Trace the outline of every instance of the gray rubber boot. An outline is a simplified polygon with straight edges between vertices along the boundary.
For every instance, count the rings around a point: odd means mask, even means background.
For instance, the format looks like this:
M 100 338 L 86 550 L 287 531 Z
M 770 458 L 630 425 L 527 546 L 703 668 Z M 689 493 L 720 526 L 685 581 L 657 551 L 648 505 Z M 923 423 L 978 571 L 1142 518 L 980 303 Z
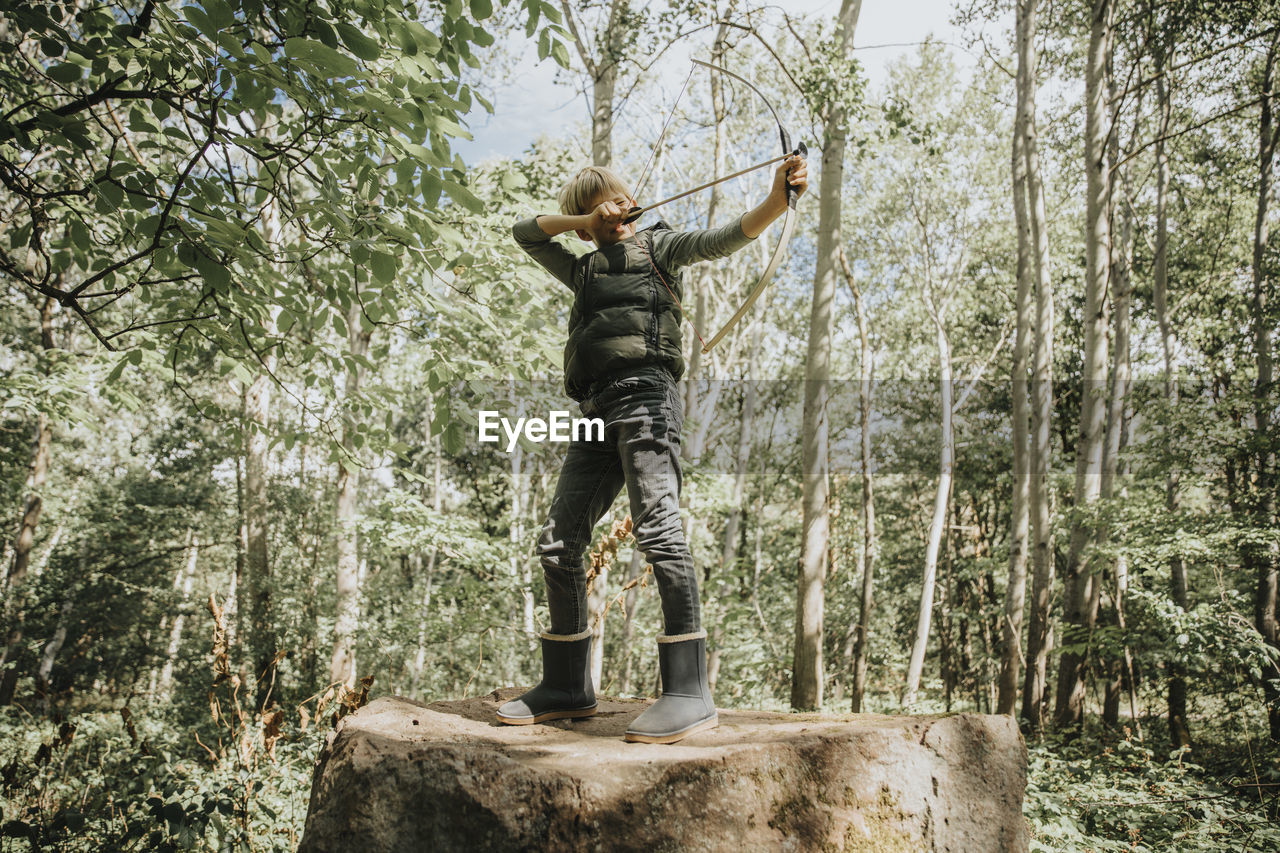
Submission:
M 718 725 L 718 716 L 708 684 L 706 662 L 706 631 L 702 630 L 695 633 L 672 636 L 658 635 L 658 646 L 662 688 L 662 694 L 656 702 L 638 716 L 626 730 L 624 740 L 631 742 L 658 743 L 673 743 L 695 732 Z
M 595 714 L 597 710 L 590 670 L 591 630 L 579 634 L 560 635 L 543 632 L 540 636 L 542 641 L 543 677 L 539 684 L 521 696 L 500 706 L 496 717 L 500 722 L 513 725 L 527 725 L 555 719 L 588 717 Z

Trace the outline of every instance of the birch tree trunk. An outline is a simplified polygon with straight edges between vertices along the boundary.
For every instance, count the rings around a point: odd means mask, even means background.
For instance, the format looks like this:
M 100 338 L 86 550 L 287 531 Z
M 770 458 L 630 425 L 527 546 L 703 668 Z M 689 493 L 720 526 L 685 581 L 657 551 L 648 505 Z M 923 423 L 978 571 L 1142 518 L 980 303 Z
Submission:
M 953 401 L 951 352 L 949 339 L 945 327 L 945 316 L 938 305 L 934 304 L 931 296 L 926 296 L 928 309 L 935 326 L 939 360 L 941 423 L 939 470 L 932 518 L 930 523 L 916 629 L 902 701 L 903 709 L 910 709 L 916 702 L 929 635 L 939 555 L 946 527 L 954 464 Z
M 65 643 L 71 613 L 73 606 L 73 598 L 69 595 L 63 600 L 59 610 L 59 617 L 53 633 L 43 646 L 35 677 L 35 683 L 42 713 L 47 716 L 52 709 L 52 686 L 50 682 L 53 666 Z
M 1002 648 L 997 714 L 1014 714 L 1021 657 L 1021 632 L 1025 595 L 1030 517 L 1029 504 L 1027 361 L 1028 340 L 1031 322 L 1031 236 L 1027 202 L 1027 161 L 1025 152 L 1028 102 L 1031 96 L 1030 55 L 1032 49 L 1024 2 L 1019 2 L 1016 17 L 1018 56 L 1017 79 L 1017 100 L 1012 150 L 1012 174 L 1014 213 L 1017 242 L 1016 292 L 1015 299 L 1016 326 L 1011 373 L 1012 396 L 1013 482 L 1008 580 L 1002 626 Z
M 592 99 L 591 110 L 592 136 L 591 147 L 593 164 L 599 166 L 612 166 L 612 133 L 614 118 L 614 99 L 618 73 L 618 63 L 623 55 L 623 47 L 631 25 L 626 22 L 630 14 L 630 0 L 610 0 L 606 22 L 595 35 L 599 50 L 594 53 L 583 32 L 573 8 L 566 0 L 561 0 L 560 6 L 577 52 L 592 82 Z
M 184 631 L 186 610 L 190 599 L 196 572 L 200 543 L 199 534 L 192 530 L 188 533 L 187 558 L 175 581 L 175 589 L 179 592 L 181 601 L 170 628 L 164 663 L 159 674 L 154 695 L 159 702 L 167 702 L 172 693 L 173 674 Z
M 1114 0 L 1093 0 L 1086 77 L 1085 165 L 1087 177 L 1084 342 L 1080 422 L 1078 434 L 1074 501 L 1076 512 L 1073 517 L 1067 571 L 1064 580 L 1064 619 L 1073 629 L 1061 656 L 1054 719 L 1059 727 L 1078 729 L 1083 724 L 1087 651 L 1097 614 L 1099 587 L 1096 582 L 1094 560 L 1085 554 L 1092 532 L 1087 516 L 1095 510 L 1100 494 L 1105 435 L 1107 359 L 1107 294 L 1110 260 L 1110 230 L 1108 218 L 1107 142 L 1108 125 L 1106 72 L 1109 64 Z
M 861 555 L 862 580 L 858 622 L 854 629 L 850 654 L 852 672 L 851 713 L 860 713 L 865 695 L 870 621 L 873 609 L 874 577 L 878 553 L 874 504 L 874 490 L 870 425 L 873 402 L 874 367 L 864 300 L 842 246 L 839 256 L 846 281 L 853 295 L 859 335 L 859 417 L 863 544 Z
M 718 180 L 724 173 L 727 129 L 725 121 L 727 110 L 722 74 L 712 73 L 708 75 L 713 124 L 713 151 L 710 180 Z M 703 357 L 702 348 L 686 335 L 687 351 L 686 396 L 685 409 L 689 413 L 698 411 L 696 379 L 702 376 Z M 690 295 L 691 287 L 697 287 L 693 293 L 695 307 L 693 329 L 706 328 L 708 312 L 707 287 L 690 283 L 685 292 Z M 710 53 L 711 64 L 723 66 L 729 20 L 723 20 L 717 29 Z M 707 222 L 714 225 L 723 193 L 723 184 L 717 183 L 710 188 L 708 203 Z M 659 189 L 653 197 L 662 199 L 663 193 Z M 695 277 L 698 282 L 706 278 L 705 274 Z M 662 155 L 660 151 L 654 154 L 656 160 Z M 732 2 L 726 14 L 732 14 Z M 655 164 L 655 171 L 660 170 L 660 164 Z
M 428 618 L 432 601 L 434 571 L 439 549 L 433 546 L 428 556 L 424 573 L 422 597 L 419 606 L 419 629 L 411 678 L 413 690 L 416 694 L 421 686 L 426 663 Z M 430 439 L 433 451 L 433 475 L 432 508 L 438 517 L 442 509 L 442 475 L 439 437 Z M 434 405 L 430 403 L 426 406 L 426 411 L 434 411 Z
M 803 508 L 801 560 L 797 580 L 794 654 L 790 705 L 797 710 L 818 710 L 823 702 L 823 649 L 824 581 L 830 543 L 829 492 L 828 403 L 835 283 L 841 237 L 842 192 L 849 108 L 838 97 L 826 105 L 820 186 L 817 256 L 805 373 L 802 452 Z M 854 37 L 862 0 L 842 0 L 836 23 L 834 56 L 838 62 L 851 62 Z
M 1033 579 L 1028 627 L 1027 659 L 1021 716 L 1037 731 L 1044 723 L 1048 655 L 1052 645 L 1050 605 L 1055 576 L 1055 551 L 1052 533 L 1052 509 L 1048 474 L 1051 466 L 1053 397 L 1052 378 L 1052 354 L 1054 334 L 1054 295 L 1051 274 L 1044 195 L 1038 153 L 1038 139 L 1035 116 L 1036 70 L 1038 59 L 1034 41 L 1038 0 L 1020 0 L 1024 4 L 1025 28 L 1028 34 L 1028 85 L 1024 131 L 1024 154 L 1027 160 L 1027 195 L 1033 249 L 1032 262 L 1035 290 L 1034 362 L 1031 382 L 1032 420 L 1030 457 L 1029 509 L 1033 544 L 1032 557 Z
M 349 690 L 354 688 L 357 675 L 355 640 L 359 626 L 360 600 L 360 562 L 357 523 L 360 481 L 360 473 L 353 436 L 356 413 L 355 405 L 364 372 L 359 360 L 367 354 L 373 328 L 364 329 L 362 306 L 356 300 L 349 309 L 347 318 L 348 350 L 354 358 L 345 378 L 343 398 L 348 407 L 343 423 L 341 438 L 344 456 L 337 469 L 337 496 L 335 508 L 336 542 L 336 587 L 334 640 L 329 677 L 330 683 L 343 683 Z
M 1155 148 L 1156 172 L 1156 240 L 1153 267 L 1153 299 L 1160 333 L 1163 361 L 1164 395 L 1170 411 L 1176 411 L 1179 389 L 1173 372 L 1174 338 L 1168 304 L 1168 202 L 1170 178 L 1169 162 L 1165 138 L 1168 134 L 1171 112 L 1170 86 L 1167 77 L 1167 68 L 1172 62 L 1172 55 L 1162 45 L 1157 49 L 1156 84 L 1159 119 Z M 1168 708 L 1171 747 L 1177 749 L 1191 744 L 1187 714 L 1185 668 L 1175 661 L 1171 663 L 1168 687 Z M 1189 606 L 1186 563 L 1179 554 L 1170 558 L 1170 577 L 1173 603 L 1184 612 Z M 1179 472 L 1176 466 L 1170 466 L 1166 480 L 1166 508 L 1172 515 L 1179 510 Z
M 19 672 L 18 665 L 6 666 L 20 654 L 24 633 L 25 610 L 22 600 L 37 528 L 43 508 L 43 490 L 46 484 L 51 452 L 52 424 L 45 412 L 38 414 L 34 444 L 25 485 L 26 496 L 14 543 L 12 559 L 7 571 L 4 604 L 4 623 L 7 627 L 5 647 L 0 655 L 0 667 L 4 668 L 0 681 L 0 707 L 12 704 Z M 55 303 L 52 298 L 45 298 L 40 307 L 40 330 L 42 351 L 46 357 L 55 347 L 53 335 L 53 315 Z
M 1111 386 L 1108 405 L 1101 489 L 1101 499 L 1109 503 L 1115 496 L 1117 479 L 1122 473 L 1122 454 L 1128 442 L 1128 422 L 1127 407 L 1131 381 L 1130 343 L 1132 288 L 1130 272 L 1132 255 L 1132 211 L 1126 196 L 1123 213 L 1113 212 L 1113 222 L 1120 220 L 1120 239 L 1114 242 L 1110 272 L 1113 280 L 1113 323 L 1114 345 Z M 1122 639 L 1121 655 L 1105 660 L 1108 677 L 1104 701 L 1103 719 L 1106 724 L 1118 725 L 1120 698 L 1127 674 L 1131 675 L 1131 656 L 1127 639 Z M 1122 553 L 1113 563 L 1114 579 L 1108 591 L 1110 617 L 1124 635 L 1124 595 L 1127 589 L 1127 564 Z M 1108 524 L 1099 526 L 1096 536 L 1099 544 L 1105 544 L 1112 534 Z M 1111 162 L 1119 162 L 1118 135 L 1112 133 Z M 1112 193 L 1115 201 L 1117 182 L 1113 180 Z

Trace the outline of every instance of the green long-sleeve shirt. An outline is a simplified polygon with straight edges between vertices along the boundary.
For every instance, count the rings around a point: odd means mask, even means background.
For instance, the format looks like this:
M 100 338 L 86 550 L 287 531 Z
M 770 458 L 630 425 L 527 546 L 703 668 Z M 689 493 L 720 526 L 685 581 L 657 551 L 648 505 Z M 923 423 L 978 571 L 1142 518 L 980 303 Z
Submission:
M 663 269 L 673 272 L 692 263 L 725 257 L 751 243 L 754 238 L 747 237 L 742 229 L 740 218 L 720 228 L 679 232 L 667 230 L 657 231 L 654 236 L 653 259 Z M 513 228 L 513 235 L 518 245 L 559 281 L 572 288 L 571 274 L 577 255 L 561 242 L 555 241 L 538 226 L 536 216 L 517 222 Z
M 626 239 L 580 256 L 542 231 L 534 217 L 518 222 L 512 229 L 518 245 L 574 293 L 564 359 L 566 393 L 580 402 L 592 393 L 592 387 L 618 373 L 652 365 L 664 367 L 675 380 L 681 378 L 685 368 L 682 350 L 681 268 L 693 262 L 723 257 L 753 241 L 742 230 L 741 219 L 720 228 L 676 233 L 660 222 Z

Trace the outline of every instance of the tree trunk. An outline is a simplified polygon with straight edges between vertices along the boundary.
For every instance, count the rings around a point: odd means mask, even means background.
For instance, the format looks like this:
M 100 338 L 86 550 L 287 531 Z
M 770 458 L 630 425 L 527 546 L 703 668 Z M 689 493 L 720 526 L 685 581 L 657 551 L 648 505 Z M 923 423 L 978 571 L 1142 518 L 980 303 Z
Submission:
M 69 592 L 60 606 L 58 619 L 54 632 L 43 647 L 35 679 L 36 691 L 40 701 L 41 713 L 46 717 L 50 714 L 52 706 L 52 692 L 51 677 L 53 666 L 65 642 L 68 630 L 68 626 L 73 606 L 73 596 Z
M 1168 204 L 1170 173 L 1165 138 L 1168 132 L 1171 113 L 1170 87 L 1167 81 L 1167 68 L 1172 58 L 1162 46 L 1157 51 L 1156 81 L 1159 117 L 1155 149 L 1156 169 L 1156 239 L 1153 269 L 1153 300 L 1161 337 L 1163 360 L 1164 393 L 1170 411 L 1176 411 L 1179 389 L 1173 372 L 1174 336 L 1168 306 Z M 1174 660 L 1170 666 L 1168 689 L 1168 709 L 1171 747 L 1177 749 L 1191 744 L 1187 714 L 1185 668 Z M 1186 563 L 1179 554 L 1170 557 L 1170 574 L 1173 603 L 1184 612 L 1189 607 Z M 1170 466 L 1166 480 L 1166 507 L 1170 514 L 1177 514 L 1179 507 L 1179 472 L 1176 466 Z
M 252 669 L 255 701 L 259 711 L 265 708 L 272 681 L 276 642 L 271 604 L 271 580 L 269 556 L 268 505 L 267 487 L 269 443 L 267 432 L 271 413 L 271 378 L 266 371 L 274 371 L 275 355 L 264 355 L 265 369 L 246 389 L 245 398 L 246 429 L 245 452 L 244 502 L 246 541 L 244 589 L 245 611 L 241 621 L 246 631 L 242 636 Z
M 956 660 L 955 639 L 953 635 L 953 622 L 960 621 L 961 642 L 963 642 L 965 630 L 962 620 L 956 620 L 955 615 L 962 608 L 963 582 L 953 579 L 952 562 L 946 561 L 942 576 L 942 589 L 939 602 L 938 637 L 940 678 L 943 686 L 944 712 L 951 713 L 955 693 L 960 686 L 960 674 L 964 669 L 963 664 Z
M 1118 214 L 1121 221 L 1119 241 L 1114 241 L 1110 273 L 1115 284 L 1113 288 L 1114 345 L 1111 388 L 1108 406 L 1101 489 L 1101 500 L 1109 502 L 1115 497 L 1117 479 L 1123 472 L 1121 456 L 1127 445 L 1129 420 L 1127 410 L 1131 379 L 1130 342 L 1132 287 L 1130 274 L 1132 258 L 1132 219 L 1131 206 L 1126 194 L 1123 212 L 1117 212 L 1115 203 L 1118 174 L 1112 174 L 1113 225 Z M 1123 638 L 1124 622 L 1124 595 L 1127 588 L 1127 566 L 1121 554 L 1113 564 L 1115 575 L 1113 584 L 1108 590 L 1109 603 L 1108 614 L 1122 633 L 1121 655 L 1109 657 L 1104 661 L 1108 675 L 1104 702 L 1103 721 L 1112 726 L 1118 725 L 1121 693 L 1126 680 L 1124 675 L 1131 657 L 1127 639 Z M 1114 132 L 1111 136 L 1111 162 L 1119 163 L 1119 136 Z M 1101 525 L 1097 532 L 1097 542 L 1104 546 L 1112 535 L 1108 525 Z M 1116 97 L 1115 86 L 1111 85 L 1112 97 Z
M 953 402 L 951 351 L 943 315 L 930 299 L 930 312 L 935 326 L 939 359 L 941 396 L 939 474 L 935 494 L 934 508 L 929 530 L 915 638 L 912 649 L 902 703 L 903 709 L 909 709 L 914 705 L 919 687 L 928 640 L 939 554 L 945 533 L 954 465 Z
M 860 348 L 859 361 L 859 421 L 861 468 L 863 546 L 861 559 L 862 579 L 858 622 L 853 628 L 852 646 L 850 651 L 852 674 L 851 712 L 860 713 L 865 696 L 870 621 L 873 608 L 874 575 L 878 551 L 874 510 L 872 452 L 870 425 L 873 402 L 874 367 L 864 301 L 843 248 L 840 248 L 840 260 L 845 278 L 853 296 L 859 333 Z
M 1033 247 L 1032 262 L 1036 295 L 1035 348 L 1031 385 L 1032 405 L 1029 506 L 1033 547 L 1032 554 L 1033 580 L 1028 626 L 1027 669 L 1024 678 L 1022 716 L 1034 730 L 1040 730 L 1044 721 L 1047 680 L 1047 662 L 1052 643 L 1050 605 L 1055 573 L 1051 496 L 1048 476 L 1051 465 L 1053 397 L 1052 380 L 1052 355 L 1054 332 L 1054 303 L 1043 187 L 1038 156 L 1038 141 L 1035 118 L 1036 66 L 1038 59 L 1034 39 L 1038 0 L 1021 0 L 1024 4 L 1025 26 L 1028 36 L 1028 86 L 1024 132 L 1024 153 L 1027 160 L 1027 196 Z
M 1278 129 L 1273 127 L 1273 103 L 1274 67 L 1279 36 L 1273 36 L 1266 57 L 1262 85 L 1263 94 L 1259 124 L 1259 179 L 1253 250 L 1253 289 L 1251 309 L 1256 363 L 1256 378 L 1254 386 L 1255 474 L 1253 509 L 1257 528 L 1264 529 L 1275 525 L 1275 456 L 1271 422 L 1274 405 L 1273 366 L 1271 351 L 1272 324 L 1269 305 L 1273 283 L 1264 266 L 1269 233 L 1267 218 Z M 1255 625 L 1265 641 L 1274 649 L 1280 649 L 1280 627 L 1277 620 L 1277 595 L 1280 584 L 1280 562 L 1275 544 L 1251 543 L 1244 547 L 1244 565 L 1256 576 Z M 1270 738 L 1280 742 L 1280 693 L 1273 680 L 1280 678 L 1280 666 L 1273 664 L 1265 668 L 1263 674 L 1264 697 L 1267 705 Z
M 8 568 L 4 607 L 4 622 L 8 627 L 5 647 L 0 655 L 0 668 L 4 669 L 0 681 L 0 707 L 12 704 L 19 672 L 17 659 L 20 654 L 24 633 L 25 611 L 23 604 L 26 578 L 35 541 L 36 530 L 43 508 L 43 490 L 46 484 L 51 452 L 52 424 L 47 415 L 42 412 L 38 414 L 34 446 L 26 480 L 27 495 L 14 544 L 12 560 Z M 55 304 L 51 298 L 46 298 L 41 305 L 40 314 L 41 344 L 43 354 L 46 359 L 55 347 L 53 336 L 53 315 Z
M 722 75 L 714 73 L 708 75 L 713 125 L 713 152 L 711 166 L 711 179 L 717 180 L 723 175 L 727 144 L 727 125 L 725 120 L 728 114 Z M 685 395 L 685 413 L 698 412 L 698 379 L 702 377 L 703 355 L 700 344 L 686 335 L 684 341 L 687 345 Z M 695 331 L 705 327 L 708 313 L 707 288 L 701 284 L 709 277 L 709 271 L 703 269 L 700 275 L 691 276 L 685 293 L 694 297 L 695 318 L 691 326 Z M 727 19 L 719 25 L 710 52 L 710 63 L 719 66 L 723 64 L 729 28 Z M 723 194 L 724 184 L 716 183 L 710 189 L 707 207 L 707 222 L 714 224 Z M 661 178 L 661 164 L 663 151 L 660 147 L 653 155 L 655 159 L 654 172 Z M 656 186 L 651 198 L 664 198 L 663 190 Z
M 735 456 L 735 474 L 729 502 L 730 509 L 724 530 L 720 564 L 719 599 L 728 593 L 730 579 L 735 576 L 742 534 L 742 521 L 745 513 L 746 489 L 751 454 L 752 440 L 755 431 L 756 381 L 752 378 L 760 347 L 761 335 L 752 338 L 748 359 Z M 723 616 L 714 625 L 714 642 L 709 652 L 708 679 L 713 692 L 718 679 L 722 650 Z
M 1064 619 L 1073 629 L 1066 641 L 1060 663 L 1055 710 L 1056 725 L 1077 731 L 1083 724 L 1088 645 L 1097 614 L 1099 586 L 1096 582 L 1094 561 L 1085 551 L 1092 534 L 1085 517 L 1092 513 L 1099 499 L 1105 436 L 1107 357 L 1107 303 L 1105 297 L 1109 281 L 1110 235 L 1108 216 L 1106 70 L 1109 64 L 1114 0 L 1094 0 L 1086 74 L 1086 102 L 1085 163 L 1087 178 L 1084 338 L 1080 423 L 1078 432 L 1074 503 L 1077 511 L 1072 521 L 1067 571 L 1064 580 Z
M 593 54 L 579 27 L 577 17 L 567 0 L 561 0 L 560 6 L 565 24 L 568 28 L 579 56 L 592 82 L 592 138 L 591 147 L 593 164 L 599 166 L 612 166 L 612 133 L 614 118 L 613 104 L 618 74 L 618 64 L 622 57 L 629 26 L 633 26 L 629 0 L 610 0 L 606 23 L 595 35 L 600 54 Z
M 235 560 L 226 604 L 223 610 L 226 626 L 225 640 L 229 658 L 243 680 L 242 661 L 236 659 L 243 651 L 242 639 L 247 635 L 242 622 L 248 609 L 244 599 L 244 580 L 247 560 L 248 540 L 244 468 L 247 443 L 247 430 L 241 432 L 242 445 L 236 459 L 236 507 Z M 241 421 L 246 423 L 246 412 L 247 386 L 243 386 L 241 397 Z
M 1017 102 L 1012 151 L 1012 179 L 1017 248 L 1016 292 L 1015 299 L 1016 327 L 1011 376 L 1012 395 L 1013 483 L 1008 580 L 1002 626 L 1002 647 L 997 714 L 1013 714 L 1017 698 L 1017 688 L 1022 656 L 1021 637 L 1025 595 L 1030 518 L 1029 513 L 1030 475 L 1028 465 L 1027 351 L 1031 320 L 1031 237 L 1027 203 L 1027 169 L 1025 146 L 1027 102 L 1030 95 L 1030 67 L 1031 37 L 1028 31 L 1024 4 L 1019 1 L 1017 13 L 1018 66 L 1017 73 Z
M 341 439 L 344 456 L 337 470 L 337 496 L 335 510 L 336 544 L 336 587 L 334 640 L 329 677 L 330 683 L 342 683 L 353 690 L 357 677 L 355 639 L 359 630 L 360 598 L 360 563 L 357 525 L 360 473 L 353 436 L 357 414 L 356 401 L 364 371 L 358 360 L 367 353 L 371 338 L 372 328 L 365 330 L 363 326 L 363 309 L 357 301 L 349 309 L 347 318 L 348 348 L 355 360 L 345 376 L 344 401 L 348 407 L 344 417 Z
M 182 598 L 170 628 L 164 663 L 159 674 L 155 694 L 157 701 L 167 702 L 171 695 L 173 674 L 184 630 L 186 610 L 189 603 L 196 572 L 200 544 L 199 535 L 193 530 L 188 533 L 188 557 L 175 582 L 175 588 Z
M 845 151 L 847 142 L 847 106 L 837 98 L 826 104 L 820 187 L 817 256 L 805 370 L 802 454 L 802 547 L 797 583 L 791 707 L 797 710 L 820 710 L 823 698 L 823 637 L 824 583 L 830 535 L 829 496 L 828 403 L 835 280 L 841 237 L 840 228 Z M 835 55 L 839 61 L 850 61 L 862 0 L 843 0 L 837 18 Z
M 623 603 L 624 617 L 620 647 L 617 651 L 622 661 L 619 679 L 619 690 L 622 695 L 629 695 L 632 691 L 632 672 L 633 668 L 632 641 L 634 634 L 635 616 L 639 600 L 639 584 L 626 590 Z M 633 547 L 625 584 L 629 584 L 639 578 L 645 567 L 643 552 L 637 547 Z
M 433 546 L 427 559 L 424 573 L 422 597 L 419 606 L 419 628 L 412 674 L 412 684 L 415 694 L 419 691 L 425 669 L 428 638 L 426 634 L 432 599 L 434 571 L 439 549 Z M 438 437 L 431 439 L 433 454 L 433 481 L 432 508 L 438 516 L 442 509 L 442 479 L 440 442 Z M 429 404 L 426 411 L 434 411 L 434 406 Z

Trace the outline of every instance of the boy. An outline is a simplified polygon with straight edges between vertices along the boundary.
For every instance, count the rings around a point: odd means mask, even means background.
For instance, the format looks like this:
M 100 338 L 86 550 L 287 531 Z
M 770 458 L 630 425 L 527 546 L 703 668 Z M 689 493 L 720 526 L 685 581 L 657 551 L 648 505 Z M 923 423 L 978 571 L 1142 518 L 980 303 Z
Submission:
M 604 420 L 604 441 L 571 441 L 537 550 L 545 574 L 551 629 L 542 633 L 543 679 L 535 688 L 497 709 L 500 722 L 517 725 L 594 715 L 596 706 L 590 672 L 591 629 L 588 623 L 583 555 L 594 527 L 625 484 L 628 490 L 635 539 L 653 569 L 662 605 L 664 632 L 657 638 L 663 695 L 631 723 L 623 738 L 629 742 L 672 743 L 718 722 L 707 680 L 705 642 L 695 570 L 682 530 L 678 503 L 681 484 L 679 449 L 684 404 L 675 384 L 684 372 L 681 330 L 681 268 L 693 262 L 720 258 L 746 246 L 787 209 L 787 183 L 799 194 L 807 188 L 807 166 L 802 156 L 792 155 L 777 168 L 769 198 L 735 222 L 717 229 L 675 233 L 663 221 L 639 231 L 625 219 L 635 203 L 620 177 L 607 168 L 588 167 L 573 177 L 559 193 L 560 215 L 543 215 L 517 222 L 512 231 L 518 245 L 574 293 L 564 358 L 565 388 L 586 416 Z M 551 237 L 571 230 L 598 249 L 579 258 Z

